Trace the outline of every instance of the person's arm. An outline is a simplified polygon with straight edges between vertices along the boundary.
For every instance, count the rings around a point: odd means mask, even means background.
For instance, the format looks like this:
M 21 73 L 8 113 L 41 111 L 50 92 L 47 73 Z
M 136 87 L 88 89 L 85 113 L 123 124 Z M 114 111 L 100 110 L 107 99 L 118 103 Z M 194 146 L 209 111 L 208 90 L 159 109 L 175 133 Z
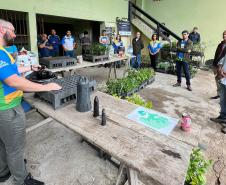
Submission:
M 15 59 L 18 54 L 18 52 L 14 52 L 13 54 L 12 52 L 12 57 Z
M 193 42 L 192 41 L 188 41 L 187 46 L 186 48 L 185 46 L 185 52 L 190 53 L 192 51 L 193 47 Z
M 60 90 L 61 88 L 58 84 L 52 83 L 47 84 L 43 85 L 43 84 L 34 83 L 24 78 L 17 76 L 19 75 L 14 74 L 4 80 L 4 83 L 8 85 L 9 86 L 22 91 L 29 92 L 40 92 L 45 91 Z
M 61 42 L 63 50 L 66 52 L 67 50 L 64 46 L 65 40 L 66 39 L 62 38 L 62 44 Z
M 192 39 L 192 33 L 190 33 L 188 37 L 191 41 Z
M 42 48 L 46 48 L 47 47 L 46 44 L 48 41 L 47 39 L 44 43 L 38 43 L 38 47 L 42 49 Z
M 160 49 L 157 49 L 155 53 L 154 54 L 154 55 L 158 53 L 159 53 Z
M 58 46 L 62 43 L 60 43 L 60 38 L 57 34 L 56 46 L 57 44 Z
M 150 43 L 147 48 L 148 48 L 150 54 L 153 55 L 152 51 L 151 53 L 151 48 Z
M 141 49 L 145 48 L 144 47 L 144 44 L 142 40 L 141 41 Z
M 5 53 L 5 52 L 0 51 L 0 60 L 2 60 L 2 62 L 0 64 L 0 80 L 9 86 L 15 88 L 19 90 L 30 92 L 47 91 L 54 90 L 58 90 L 62 88 L 59 85 L 55 84 L 46 84 L 48 85 L 37 84 L 29 81 L 17 75 L 18 72 L 16 68 L 11 64 L 9 64 L 8 59 L 8 58 Z
M 158 43 L 158 48 L 156 52 L 155 53 L 155 54 L 159 53 L 160 50 L 162 46 L 161 43 Z
M 46 49 L 52 50 L 53 48 L 53 46 L 52 45 L 48 45 L 44 47 L 48 48 Z
M 201 37 L 199 33 L 198 35 L 198 43 L 202 42 L 201 41 Z
M 14 59 L 15 59 L 18 54 L 18 50 L 16 46 L 14 44 L 13 47 L 13 54 L 12 55 Z
M 45 48 L 45 44 L 43 43 L 44 44 L 39 43 L 38 46 L 40 49 Z
M 225 62 L 225 57 L 223 58 L 219 61 L 217 65 L 217 70 L 216 68 L 217 72 L 216 78 L 220 80 L 221 79 L 226 77 L 225 71 L 223 70 L 223 66 Z
M 37 71 L 40 69 L 38 68 L 42 66 L 38 65 L 32 65 L 30 66 L 22 66 L 18 67 L 18 71 L 20 74 L 31 71 Z

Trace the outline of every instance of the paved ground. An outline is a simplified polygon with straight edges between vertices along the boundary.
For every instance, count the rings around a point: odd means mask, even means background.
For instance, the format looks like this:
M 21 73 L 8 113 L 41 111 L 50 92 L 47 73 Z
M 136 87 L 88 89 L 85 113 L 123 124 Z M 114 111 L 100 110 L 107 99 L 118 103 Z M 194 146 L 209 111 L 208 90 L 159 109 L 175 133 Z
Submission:
M 117 169 L 112 164 L 97 157 L 97 152 L 85 143 L 81 143 L 79 136 L 55 121 L 49 123 L 28 133 L 27 136 L 26 157 L 28 161 L 28 168 L 34 176 L 46 182 L 47 185 L 112 185 L 117 175 Z M 184 86 L 177 88 L 173 88 L 172 85 L 175 81 L 176 77 L 171 75 L 157 73 L 156 77 L 156 81 L 148 87 L 141 91 L 140 94 L 143 98 L 153 101 L 154 109 L 168 114 L 172 116 L 180 116 L 180 113 L 187 112 L 191 115 L 193 122 L 201 126 L 200 132 L 197 137 L 206 157 L 215 161 L 215 165 L 216 171 L 220 173 L 220 177 L 221 185 L 226 185 L 226 169 L 223 165 L 223 162 L 226 157 L 226 136 L 220 133 L 220 126 L 210 121 L 208 117 L 217 116 L 219 111 L 219 105 L 217 100 L 210 100 L 209 97 L 214 96 L 216 90 L 212 74 L 206 71 L 199 71 L 198 75 L 192 80 L 193 92 L 188 92 Z M 105 68 L 87 68 L 78 72 L 81 74 L 87 74 L 97 80 L 99 89 L 104 90 L 104 79 L 106 79 L 109 70 Z M 34 125 L 44 119 L 40 114 L 33 112 L 27 115 L 28 127 Z M 216 179 L 214 170 L 212 168 L 207 176 L 208 181 L 207 185 L 215 185 Z M 1 185 L 11 185 L 11 179 L 5 183 L 0 184 Z M 144 182 L 148 185 L 148 179 L 143 178 Z M 122 70 L 119 70 L 119 77 L 122 73 Z

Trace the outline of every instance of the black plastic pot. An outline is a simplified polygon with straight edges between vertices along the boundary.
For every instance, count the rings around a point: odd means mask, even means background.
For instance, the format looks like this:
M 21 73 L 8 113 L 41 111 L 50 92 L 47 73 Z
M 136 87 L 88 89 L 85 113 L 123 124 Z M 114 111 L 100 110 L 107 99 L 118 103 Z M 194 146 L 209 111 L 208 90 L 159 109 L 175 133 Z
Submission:
M 53 79 L 56 79 L 57 78 L 55 74 L 49 71 L 43 70 L 35 72 L 34 72 L 27 76 L 26 78 L 31 81 L 33 82 L 40 83 L 45 83 Z

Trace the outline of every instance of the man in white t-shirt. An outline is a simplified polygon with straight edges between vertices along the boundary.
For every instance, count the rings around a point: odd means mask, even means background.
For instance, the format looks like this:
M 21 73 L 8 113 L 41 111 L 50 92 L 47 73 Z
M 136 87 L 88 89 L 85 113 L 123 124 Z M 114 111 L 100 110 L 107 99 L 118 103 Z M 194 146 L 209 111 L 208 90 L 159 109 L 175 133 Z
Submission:
M 74 57 L 74 50 L 76 43 L 74 38 L 71 34 L 71 31 L 67 31 L 65 36 L 63 37 L 62 42 L 62 46 L 64 51 L 64 55 L 67 56 Z
M 218 68 L 217 75 L 219 80 L 220 86 L 220 106 L 221 110 L 220 111 L 220 115 L 216 118 L 210 118 L 211 121 L 217 122 L 223 125 L 225 128 L 223 128 L 226 132 L 226 57 L 225 55 L 218 63 Z

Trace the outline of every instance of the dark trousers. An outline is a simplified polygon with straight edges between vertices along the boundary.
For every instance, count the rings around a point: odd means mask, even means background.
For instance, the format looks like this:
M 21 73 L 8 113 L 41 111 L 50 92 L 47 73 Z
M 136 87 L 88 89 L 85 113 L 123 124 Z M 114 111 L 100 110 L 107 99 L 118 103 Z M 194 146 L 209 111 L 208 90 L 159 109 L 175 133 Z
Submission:
M 154 55 L 152 55 L 150 54 L 151 67 L 156 71 L 157 68 L 156 68 L 158 60 L 158 53 Z
M 56 57 L 59 56 L 59 48 L 53 48 L 55 49 L 51 50 L 51 55 L 52 57 Z
M 190 81 L 190 77 L 189 66 L 188 62 L 182 61 L 176 61 L 177 78 L 177 82 L 180 83 L 181 83 L 182 79 L 182 75 L 181 71 L 183 66 L 184 75 L 185 73 L 186 83 L 187 85 L 191 85 Z
M 225 118 L 226 118 L 226 86 L 224 84 L 220 83 L 219 86 L 220 84 L 220 105 L 221 109 L 220 113 L 220 117 Z

